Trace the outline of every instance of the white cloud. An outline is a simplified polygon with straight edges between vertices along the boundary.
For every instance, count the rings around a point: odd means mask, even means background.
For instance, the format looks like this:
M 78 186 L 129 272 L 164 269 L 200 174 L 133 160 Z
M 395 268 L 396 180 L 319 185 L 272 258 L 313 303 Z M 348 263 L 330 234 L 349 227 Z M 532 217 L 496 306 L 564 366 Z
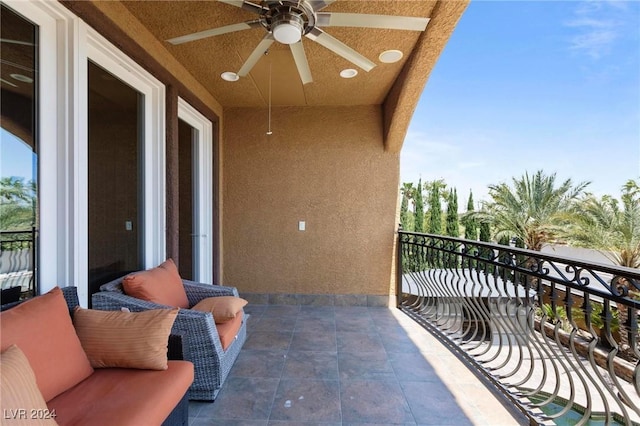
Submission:
M 576 52 L 585 54 L 595 60 L 599 59 L 609 54 L 615 43 L 622 35 L 626 25 L 624 17 L 627 11 L 627 6 L 624 2 L 616 1 L 591 0 L 579 3 L 574 12 L 574 17 L 563 24 L 567 27 L 573 28 L 574 32 L 569 41 L 570 49 Z

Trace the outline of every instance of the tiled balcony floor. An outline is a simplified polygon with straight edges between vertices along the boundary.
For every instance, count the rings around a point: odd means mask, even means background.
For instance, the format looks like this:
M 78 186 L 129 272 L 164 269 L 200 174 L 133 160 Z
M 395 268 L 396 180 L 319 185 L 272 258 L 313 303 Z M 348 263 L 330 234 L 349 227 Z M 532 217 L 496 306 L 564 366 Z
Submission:
M 190 406 L 190 425 L 363 425 L 367 424 L 440 425 L 527 425 L 525 418 L 504 408 L 508 403 L 496 397 L 452 354 L 440 342 L 398 310 L 385 308 L 263 305 L 247 306 L 250 315 L 247 341 L 216 401 L 212 403 L 192 402 Z

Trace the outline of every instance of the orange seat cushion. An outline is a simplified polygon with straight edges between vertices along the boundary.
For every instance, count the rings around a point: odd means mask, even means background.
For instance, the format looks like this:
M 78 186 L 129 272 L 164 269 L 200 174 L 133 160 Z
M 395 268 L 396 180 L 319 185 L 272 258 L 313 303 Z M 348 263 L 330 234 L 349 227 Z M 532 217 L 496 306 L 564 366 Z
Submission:
M 234 342 L 242 325 L 243 316 L 243 312 L 241 310 L 233 319 L 224 323 L 220 324 L 216 324 L 216 326 L 223 349 L 226 351 L 229 346 Z
M 16 345 L 12 345 L 0 355 L 0 407 L 2 411 L 2 424 L 6 423 L 11 425 L 22 426 L 30 425 L 55 426 L 55 413 L 49 412 L 47 405 L 36 383 L 35 375 L 25 355 Z
M 190 309 L 212 313 L 216 324 L 221 324 L 234 319 L 239 312 L 241 312 L 243 307 L 248 304 L 247 300 L 233 296 L 217 296 L 203 299 Z
M 112 368 L 98 369 L 87 379 L 66 392 L 48 402 L 49 409 L 56 411 L 58 425 L 124 426 L 161 425 L 184 395 L 193 381 L 193 363 L 186 361 L 169 361 L 167 371 Z
M 176 266 L 172 259 L 167 259 L 165 262 L 154 268 L 145 271 L 137 272 L 127 275 L 123 280 L 123 288 L 125 293 L 129 296 L 167 306 L 183 308 L 189 308 L 189 302 L 184 287 Z
M 82 345 L 93 367 L 98 368 L 112 367 L 163 370 L 167 369 L 167 354 L 168 338 L 179 309 L 157 309 L 140 312 L 103 311 L 76 307 L 73 321 Z
M 0 314 L 0 352 L 15 344 L 22 350 L 35 374 L 37 384 L 45 400 L 48 401 L 91 375 L 93 370 L 74 329 L 65 299 L 60 288 L 57 287 L 47 293 L 29 300 Z

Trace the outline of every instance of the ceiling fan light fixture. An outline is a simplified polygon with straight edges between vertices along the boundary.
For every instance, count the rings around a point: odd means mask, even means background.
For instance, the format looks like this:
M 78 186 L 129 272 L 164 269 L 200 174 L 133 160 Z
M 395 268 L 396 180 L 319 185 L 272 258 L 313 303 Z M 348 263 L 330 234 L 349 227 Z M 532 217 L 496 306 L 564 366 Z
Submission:
M 394 63 L 399 61 L 403 57 L 403 53 L 399 50 L 386 50 L 379 55 L 379 60 L 383 63 Z
M 287 13 L 283 13 L 275 18 L 271 26 L 272 33 L 275 40 L 283 44 L 294 44 L 301 40 L 302 34 L 304 27 L 304 21 L 298 15 Z
M 224 72 L 221 74 L 221 78 L 226 81 L 233 82 L 237 81 L 239 80 L 239 76 L 234 72 Z
M 343 78 L 347 79 L 355 77 L 358 73 L 358 71 L 354 69 L 348 68 L 350 69 L 345 69 L 340 72 L 340 76 Z

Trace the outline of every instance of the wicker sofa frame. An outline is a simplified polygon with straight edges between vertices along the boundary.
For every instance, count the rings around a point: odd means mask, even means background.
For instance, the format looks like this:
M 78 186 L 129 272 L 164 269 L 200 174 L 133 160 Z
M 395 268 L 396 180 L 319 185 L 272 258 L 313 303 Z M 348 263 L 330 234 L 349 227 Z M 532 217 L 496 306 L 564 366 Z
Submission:
M 184 309 L 180 309 L 171 333 L 182 334 L 188 349 L 185 359 L 193 363 L 195 370 L 195 378 L 189 392 L 189 399 L 193 400 L 214 401 L 229 373 L 246 339 L 246 323 L 249 316 L 244 314 L 242 324 L 235 341 L 224 351 L 211 313 Z M 122 285 L 124 276 L 100 286 L 99 292 L 92 294 L 92 305 L 93 309 L 110 310 L 120 310 L 123 306 L 135 312 L 151 309 L 168 308 L 166 306 L 146 301 L 129 296 L 124 293 Z M 190 307 L 196 304 L 204 298 L 222 296 L 239 296 L 237 289 L 232 287 L 204 284 L 182 279 Z
M 189 402 L 188 391 L 161 425 L 163 426 L 188 426 Z M 169 360 L 186 360 L 188 348 L 184 345 L 183 334 L 173 334 L 173 331 L 168 340 L 168 351 L 167 355 Z M 77 287 L 73 286 L 61 287 L 63 295 L 68 307 L 70 316 L 73 318 L 74 308 L 79 305 L 79 299 L 77 293 Z M 0 311 L 4 311 L 19 305 L 26 300 L 24 300 L 0 305 Z

